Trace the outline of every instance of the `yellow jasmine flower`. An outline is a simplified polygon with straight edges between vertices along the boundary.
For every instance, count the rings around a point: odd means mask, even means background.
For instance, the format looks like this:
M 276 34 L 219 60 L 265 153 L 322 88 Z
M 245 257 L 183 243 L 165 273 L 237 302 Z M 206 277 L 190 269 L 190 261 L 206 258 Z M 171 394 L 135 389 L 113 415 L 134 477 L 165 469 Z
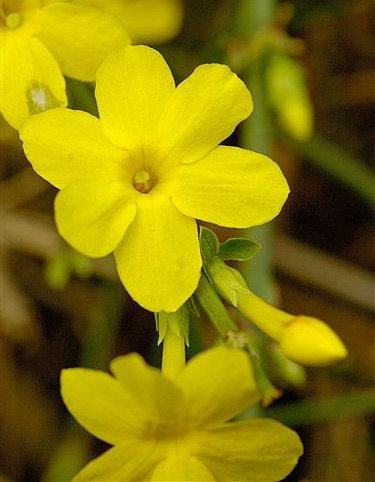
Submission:
M 237 422 L 227 422 L 257 400 L 258 395 L 253 379 L 248 359 L 243 351 L 223 347 L 216 347 L 196 356 L 172 379 L 166 377 L 158 370 L 147 365 L 139 355 L 133 354 L 119 357 L 112 361 L 111 368 L 114 377 L 100 371 L 81 368 L 66 369 L 62 373 L 62 396 L 68 409 L 83 427 L 97 437 L 114 446 L 105 453 L 85 466 L 72 481 L 251 481 L 274 481 L 283 479 L 293 468 L 302 452 L 302 445 L 296 433 L 275 421 L 267 419 L 253 419 Z
M 227 66 L 216 64 L 201 65 L 176 88 L 169 67 L 158 52 L 145 46 L 131 46 L 114 51 L 98 70 L 96 93 L 100 119 L 83 112 L 64 109 L 56 109 L 33 116 L 21 130 L 25 153 L 39 174 L 61 190 L 55 201 L 56 222 L 59 232 L 74 248 L 89 256 L 98 257 L 114 252 L 120 277 L 129 294 L 141 305 L 151 311 L 174 312 L 192 295 L 198 284 L 202 262 L 200 252 L 195 218 L 225 226 L 241 228 L 262 224 L 278 214 L 288 195 L 288 185 L 278 166 L 266 156 L 239 148 L 217 145 L 232 133 L 238 123 L 252 112 L 252 99 L 245 85 Z
M 1 78 L 2 89 L 1 96 L 1 112 L 9 124 L 18 129 L 30 115 L 52 108 L 63 106 L 67 104 L 63 74 L 84 81 L 95 81 L 96 70 L 110 51 L 129 42 L 128 36 L 120 22 L 112 15 L 95 8 L 64 1 L 22 0 L 1 0 L 1 57 L 2 61 Z
M 182 0 L 80 0 L 76 0 L 76 3 L 95 6 L 113 14 L 117 16 L 124 26 L 129 35 L 133 43 L 150 43 L 154 44 L 166 42 L 175 37 L 179 32 L 182 25 L 184 9 Z

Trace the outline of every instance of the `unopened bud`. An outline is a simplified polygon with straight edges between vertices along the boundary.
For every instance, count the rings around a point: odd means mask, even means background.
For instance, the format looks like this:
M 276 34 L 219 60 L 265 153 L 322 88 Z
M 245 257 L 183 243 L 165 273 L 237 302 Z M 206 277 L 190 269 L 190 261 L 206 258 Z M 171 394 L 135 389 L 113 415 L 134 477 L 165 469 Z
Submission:
M 315 318 L 306 316 L 296 316 L 293 321 L 284 326 L 281 337 L 279 341 L 281 352 L 290 359 L 301 364 L 315 367 L 331 365 L 341 360 L 347 356 L 347 351 L 343 343 L 330 327 L 323 322 Z

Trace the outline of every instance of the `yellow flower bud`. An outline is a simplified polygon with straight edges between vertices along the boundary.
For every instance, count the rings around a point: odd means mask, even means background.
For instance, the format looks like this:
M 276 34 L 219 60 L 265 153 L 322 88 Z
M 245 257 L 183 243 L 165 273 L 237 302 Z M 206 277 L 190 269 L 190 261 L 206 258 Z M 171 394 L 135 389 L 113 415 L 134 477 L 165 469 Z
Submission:
M 315 318 L 306 316 L 296 316 L 293 321 L 284 326 L 281 337 L 279 341 L 281 350 L 289 359 L 302 364 L 312 366 L 326 366 L 337 362 L 347 356 L 347 351 L 343 343 L 328 325 L 321 321 Z
M 237 307 L 240 312 L 249 319 L 265 333 L 279 344 L 282 353 L 291 360 L 298 363 L 309 366 L 324 366 L 333 364 L 347 356 L 347 350 L 339 338 L 327 324 L 315 318 L 303 315 L 295 316 L 278 309 L 267 303 L 252 292 L 244 293 L 238 292 L 237 296 L 238 298 Z

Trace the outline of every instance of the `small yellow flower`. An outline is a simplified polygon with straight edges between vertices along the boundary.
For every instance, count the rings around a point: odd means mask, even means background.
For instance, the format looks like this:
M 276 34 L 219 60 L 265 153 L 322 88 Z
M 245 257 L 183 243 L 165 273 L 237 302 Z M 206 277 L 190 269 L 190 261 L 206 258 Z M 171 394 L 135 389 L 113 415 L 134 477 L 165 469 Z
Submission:
M 182 24 L 184 9 L 182 0 L 80 0 L 76 0 L 77 3 L 94 6 L 102 9 L 117 16 L 124 26 L 129 35 L 133 43 L 149 43 L 156 44 L 166 42 L 175 37 L 180 31 Z
M 2 0 L 1 7 L 1 57 L 2 61 L 1 76 L 2 91 L 1 96 L 1 112 L 9 124 L 18 129 L 30 115 L 52 108 L 63 106 L 67 104 L 63 74 L 84 81 L 94 81 L 96 71 L 108 53 L 117 47 L 129 43 L 129 38 L 120 22 L 112 15 L 95 8 L 63 1 L 23 0 Z
M 147 366 L 139 355 L 133 354 L 116 358 L 110 365 L 115 378 L 103 372 L 80 368 L 67 369 L 62 372 L 62 396 L 69 410 L 81 425 L 97 437 L 115 446 L 85 466 L 73 480 L 90 482 L 101 481 L 265 481 L 269 482 L 283 479 L 293 468 L 302 452 L 302 445 L 296 433 L 275 421 L 267 419 L 254 419 L 238 422 L 227 422 L 257 400 L 258 396 L 247 357 L 243 351 L 218 346 L 193 358 L 173 381 L 165 377 L 157 369 Z
M 195 218 L 227 226 L 240 228 L 263 224 L 278 214 L 289 193 L 287 182 L 276 164 L 264 155 L 238 148 L 217 145 L 232 133 L 238 123 L 252 112 L 252 99 L 245 85 L 227 66 L 216 64 L 201 65 L 176 88 L 172 75 L 162 56 L 156 50 L 143 46 L 132 46 L 117 50 L 109 56 L 98 71 L 96 94 L 100 119 L 83 112 L 64 109 L 55 109 L 35 116 L 26 122 L 21 132 L 25 153 L 39 174 L 61 190 L 55 201 L 56 220 L 59 233 L 75 248 L 88 256 L 99 257 L 114 252 L 120 277 L 129 294 L 140 304 L 151 311 L 175 311 L 191 296 L 198 284 L 202 262 L 200 252 Z

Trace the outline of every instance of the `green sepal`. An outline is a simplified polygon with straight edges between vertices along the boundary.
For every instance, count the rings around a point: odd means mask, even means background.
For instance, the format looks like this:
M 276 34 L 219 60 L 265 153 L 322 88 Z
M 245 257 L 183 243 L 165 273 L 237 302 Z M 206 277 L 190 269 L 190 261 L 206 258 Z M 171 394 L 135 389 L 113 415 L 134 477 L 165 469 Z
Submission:
M 247 293 L 250 292 L 244 279 L 237 269 L 227 266 L 220 258 L 216 258 L 206 265 L 206 269 L 217 293 L 223 298 L 234 306 L 237 307 L 237 292 Z
M 250 240 L 246 238 L 230 238 L 220 245 L 218 253 L 219 258 L 223 260 L 230 260 L 245 261 L 250 259 L 258 252 L 261 247 L 259 243 Z
M 191 296 L 187 301 L 186 303 L 189 309 L 192 314 L 199 318 L 200 316 L 199 304 L 198 303 L 195 299 L 194 296 Z
M 205 227 L 201 226 L 200 229 L 200 245 L 203 258 L 206 263 L 210 261 L 210 260 L 218 255 L 220 244 L 217 237 L 215 233 L 209 229 Z
M 155 313 L 155 317 L 156 327 L 159 333 L 158 341 L 158 345 L 160 345 L 166 335 L 168 327 L 174 335 L 183 337 L 187 346 L 189 346 L 189 320 L 190 316 L 188 304 L 185 304 L 175 312 L 171 313 L 166 312 L 162 311 L 158 313 Z

